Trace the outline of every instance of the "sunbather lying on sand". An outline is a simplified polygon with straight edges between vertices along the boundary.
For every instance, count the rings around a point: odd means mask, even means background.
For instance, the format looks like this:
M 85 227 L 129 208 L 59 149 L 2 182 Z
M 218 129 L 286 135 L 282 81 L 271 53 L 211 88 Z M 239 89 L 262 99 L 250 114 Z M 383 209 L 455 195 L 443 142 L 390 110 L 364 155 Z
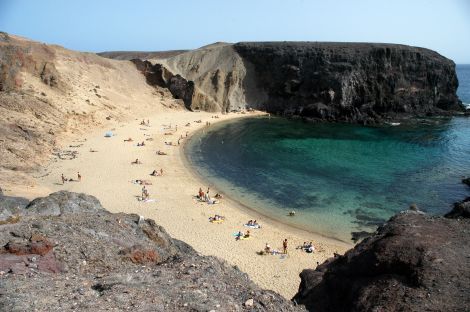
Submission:
M 247 227 L 253 228 L 256 229 L 262 228 L 261 227 L 259 223 L 257 223 L 257 220 L 250 220 L 244 225 Z
M 166 155 L 168 154 L 160 150 L 158 150 L 157 153 L 157 155 Z
M 225 220 L 225 217 L 223 216 L 217 215 L 217 214 L 213 217 L 209 217 L 209 220 L 210 222 L 223 221 Z
M 135 184 L 144 185 L 152 185 L 152 182 L 145 180 L 138 179 L 130 181 Z
M 129 137 L 129 138 L 124 140 L 124 142 L 132 142 L 133 140 L 133 139 Z
M 165 141 L 165 143 L 164 141 L 165 145 L 173 146 L 171 145 L 173 145 L 172 141 Z

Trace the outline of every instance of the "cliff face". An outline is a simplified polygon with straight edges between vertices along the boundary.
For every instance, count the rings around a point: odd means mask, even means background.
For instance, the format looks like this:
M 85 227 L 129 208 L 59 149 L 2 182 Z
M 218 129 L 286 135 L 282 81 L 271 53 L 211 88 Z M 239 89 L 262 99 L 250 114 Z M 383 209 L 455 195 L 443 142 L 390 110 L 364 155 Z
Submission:
M 243 57 L 244 61 L 253 64 L 253 74 L 258 87 L 267 93 L 268 98 L 263 103 L 252 103 L 271 112 L 292 113 L 308 117 L 332 120 L 353 121 L 371 121 L 398 115 L 415 115 L 436 114 L 451 110 L 462 110 L 461 105 L 456 95 L 458 83 L 453 62 L 430 50 L 400 45 L 357 43 L 315 43 L 311 42 L 281 43 L 268 43 L 239 43 L 234 46 L 237 52 Z
M 199 255 L 188 245 L 172 238 L 152 220 L 145 220 L 137 215 L 113 214 L 106 211 L 93 196 L 62 191 L 35 200 L 27 204 L 22 200 L 0 196 L 0 311 L 59 311 L 68 310 L 91 311 L 127 310 L 138 311 L 243 311 L 247 310 L 266 311 L 303 311 L 274 292 L 261 289 L 248 279 L 246 274 L 218 259 Z
M 313 270 L 304 270 L 301 274 L 301 283 L 299 291 L 293 299 L 298 303 L 303 304 L 311 311 L 468 311 L 470 307 L 470 276 L 469 272 L 470 264 L 470 219 L 465 219 L 465 211 L 453 211 L 452 217 L 457 219 L 451 219 L 440 217 L 431 217 L 419 212 L 407 211 L 394 217 L 373 236 L 367 239 L 345 254 L 324 263 Z
M 455 93 L 458 86 L 454 62 L 428 49 L 392 44 L 294 42 L 261 42 L 255 43 L 219 44 L 180 54 L 162 61 L 163 65 L 187 79 L 194 82 L 194 93 L 200 96 L 192 96 L 189 107 L 215 111 L 226 111 L 242 109 L 250 107 L 284 115 L 298 115 L 307 118 L 335 121 L 374 123 L 389 119 L 418 116 L 443 115 L 456 111 L 463 111 L 463 107 Z

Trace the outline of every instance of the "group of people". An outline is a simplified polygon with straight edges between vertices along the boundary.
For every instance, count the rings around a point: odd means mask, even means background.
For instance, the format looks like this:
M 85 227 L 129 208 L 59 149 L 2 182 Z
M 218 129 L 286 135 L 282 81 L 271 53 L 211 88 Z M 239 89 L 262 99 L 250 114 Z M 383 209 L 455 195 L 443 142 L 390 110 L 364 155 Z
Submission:
M 61 178 L 62 184 L 65 184 L 65 182 L 69 182 L 76 181 L 80 182 L 82 178 L 81 174 L 79 173 L 81 172 L 77 172 L 77 180 L 75 180 L 72 178 L 67 178 L 63 175 L 65 174 L 61 174 Z
M 250 238 L 251 233 L 250 232 L 248 229 L 245 233 L 244 233 L 240 231 L 237 234 L 236 232 L 235 239 L 237 240 L 246 239 Z
M 212 199 L 210 196 L 210 187 L 208 187 L 206 192 L 203 191 L 202 188 L 200 188 L 196 197 L 197 197 L 199 201 L 203 201 L 208 203 L 209 204 L 215 204 L 219 203 L 219 199 L 223 198 L 222 197 L 222 195 L 218 193 Z
M 154 169 L 152 173 L 149 175 L 154 176 L 163 176 L 163 170 L 162 167 L 158 173 L 158 171 Z
M 258 222 L 256 221 L 258 220 L 249 220 L 246 224 L 247 226 L 258 227 L 260 226 Z
M 150 124 L 149 120 L 145 121 L 144 118 L 140 123 L 140 125 L 149 126 L 150 126 Z
M 214 217 L 209 217 L 209 220 L 210 222 L 223 221 L 225 220 L 225 217 L 217 214 L 215 214 Z
M 269 254 L 273 255 L 280 254 L 281 252 L 278 251 L 278 250 L 271 248 L 272 247 L 268 244 L 270 243 L 266 243 L 265 245 L 264 252 L 265 254 Z M 283 249 L 282 254 L 287 254 L 288 244 L 288 243 L 287 239 L 284 239 L 282 243 Z
M 315 250 L 315 246 L 314 248 L 313 242 L 308 242 L 310 243 L 304 242 L 303 245 L 297 247 L 297 249 L 303 250 L 304 251 L 308 253 L 313 253 Z

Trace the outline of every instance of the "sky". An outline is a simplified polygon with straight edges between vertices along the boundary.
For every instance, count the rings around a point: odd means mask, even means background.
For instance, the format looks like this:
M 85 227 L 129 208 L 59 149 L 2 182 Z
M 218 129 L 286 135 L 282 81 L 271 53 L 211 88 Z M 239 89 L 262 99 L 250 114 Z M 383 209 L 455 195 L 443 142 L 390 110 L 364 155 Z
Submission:
M 400 43 L 432 49 L 460 64 L 470 64 L 470 0 L 334 0 L 330 1 L 302 0 L 174 0 L 168 1 L 152 0 L 82 0 L 78 1 L 42 0 L 0 0 L 0 30 L 42 42 L 58 44 L 70 49 L 93 52 L 121 50 L 140 51 L 154 51 L 195 48 L 218 41 L 230 42 L 249 41 L 324 41 Z

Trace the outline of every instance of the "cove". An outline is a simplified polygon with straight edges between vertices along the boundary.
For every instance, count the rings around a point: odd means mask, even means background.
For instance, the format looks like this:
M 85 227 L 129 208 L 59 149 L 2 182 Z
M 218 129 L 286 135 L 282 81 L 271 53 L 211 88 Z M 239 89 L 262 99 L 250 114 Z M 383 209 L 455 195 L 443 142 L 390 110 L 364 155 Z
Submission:
M 425 212 L 438 215 L 447 212 L 453 203 L 469 195 L 468 187 L 461 183 L 462 177 L 470 173 L 470 118 L 427 119 L 409 125 L 368 127 L 350 124 L 312 123 L 286 119 L 261 117 L 236 120 L 214 125 L 193 136 L 187 145 L 186 156 L 198 173 L 228 196 L 251 208 L 280 221 L 328 236 L 347 241 L 351 239 L 351 232 L 372 230 L 396 213 L 407 208 L 414 203 Z M 291 209 L 296 211 L 296 217 L 286 216 Z

